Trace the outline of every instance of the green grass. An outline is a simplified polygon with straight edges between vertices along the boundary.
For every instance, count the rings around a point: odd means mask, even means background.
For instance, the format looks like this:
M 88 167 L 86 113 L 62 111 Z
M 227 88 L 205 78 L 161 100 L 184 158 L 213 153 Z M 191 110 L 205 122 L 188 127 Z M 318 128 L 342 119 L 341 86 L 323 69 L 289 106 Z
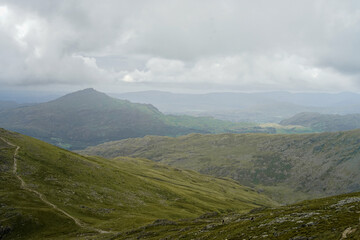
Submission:
M 360 128 L 360 114 L 348 114 L 344 115 L 332 114 L 322 114 L 314 112 L 304 112 L 295 115 L 292 117 L 281 121 L 280 124 L 285 125 L 300 125 L 309 128 L 314 129 L 314 131 L 325 132 L 329 132 L 350 130 Z
M 283 203 L 292 203 L 296 201 L 312 198 L 344 193 L 360 190 L 360 177 L 358 173 L 360 166 L 360 129 L 346 132 L 309 134 L 220 134 L 214 135 L 192 134 L 175 138 L 150 136 L 139 138 L 110 142 L 85 149 L 82 153 L 110 158 L 121 156 L 140 157 L 167 164 L 176 167 L 193 170 L 218 177 L 229 177 L 245 185 L 255 187 L 266 194 Z
M 0 136 L 9 141 L 21 147 L 18 156 L 18 172 L 30 188 L 42 193 L 49 201 L 81 221 L 88 226 L 115 232 L 119 232 L 150 223 L 158 219 L 164 219 L 177 220 L 185 218 L 193 218 L 206 212 L 246 212 L 256 207 L 275 205 L 273 201 L 250 188 L 242 186 L 230 179 L 219 179 L 187 170 L 182 170 L 155 163 L 149 160 L 123 157 L 117 159 L 109 160 L 98 157 L 85 157 L 26 136 L 0 129 Z M 40 201 L 37 195 L 21 189 L 19 181 L 12 172 L 14 147 L 8 145 L 0 139 L 1 169 L 1 176 L 0 205 L 0 227 L 9 228 L 10 232 L 5 235 L 5 239 L 39 239 L 43 238 L 52 239 L 92 239 L 107 238 L 109 234 L 101 235 L 93 231 L 79 227 L 69 218 Z
M 312 128 L 299 125 L 282 125 L 275 123 L 266 123 L 264 124 L 260 124 L 259 126 L 263 128 L 272 128 L 276 129 L 276 133 L 279 134 L 296 134 L 309 133 L 322 132 L 320 131 L 315 130 Z
M 338 196 L 306 201 L 293 205 L 275 208 L 262 208 L 256 209 L 246 214 L 226 214 L 216 215 L 200 218 L 184 220 L 166 224 L 154 224 L 145 226 L 136 230 L 124 233 L 114 239 L 204 239 L 226 239 L 230 240 L 241 239 L 272 239 L 277 240 L 300 239 L 324 239 L 322 240 L 341 239 L 344 229 L 352 229 L 352 233 L 347 234 L 346 239 L 360 239 L 360 226 L 359 222 L 360 200 L 360 192 Z

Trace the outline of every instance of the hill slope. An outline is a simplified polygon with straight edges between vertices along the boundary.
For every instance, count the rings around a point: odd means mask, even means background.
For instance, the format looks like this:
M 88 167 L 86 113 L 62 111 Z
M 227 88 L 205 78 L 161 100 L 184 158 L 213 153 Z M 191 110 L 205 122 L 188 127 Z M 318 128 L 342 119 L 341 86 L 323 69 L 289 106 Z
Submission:
M 336 115 L 338 114 L 324 114 L 309 112 L 303 112 L 305 113 L 300 113 L 290 118 L 281 121 L 280 124 L 283 125 L 300 125 L 306 127 L 310 127 L 314 130 L 324 132 L 324 131 L 329 132 L 342 131 L 355 129 L 360 128 L 360 114 Z
M 0 191 L 0 237 L 6 239 L 107 239 L 118 232 L 149 223 L 161 218 L 166 218 L 172 220 L 183 218 L 195 217 L 206 212 L 213 211 L 225 212 L 230 211 L 244 212 L 259 206 L 268 206 L 274 204 L 269 199 L 249 188 L 241 186 L 232 180 L 218 179 L 191 171 L 181 170 L 153 163 L 152 161 L 142 159 L 122 158 L 114 160 L 108 160 L 97 157 L 84 157 L 29 137 L 0 129 L 0 183 L 2 187 Z
M 256 209 L 247 214 L 239 214 L 223 215 L 209 214 L 202 217 L 190 220 L 184 220 L 166 224 L 151 224 L 133 231 L 129 231 L 115 239 L 185 239 L 207 239 L 226 239 L 230 240 L 247 239 L 299 240 L 318 239 L 329 240 L 360 239 L 360 226 L 359 222 L 360 200 L 360 193 L 355 193 L 320 199 L 307 201 L 294 205 L 278 208 Z
M 201 118 L 182 116 L 168 116 L 163 114 L 150 104 L 138 104 L 123 100 L 112 98 L 103 93 L 95 91 L 94 89 L 87 89 L 66 95 L 53 101 L 48 102 L 25 107 L 5 110 L 0 115 L 0 126 L 24 134 L 31 136 L 68 149 L 79 149 L 89 146 L 109 141 L 148 135 L 177 136 L 194 132 L 205 133 L 234 132 L 259 132 L 276 131 L 272 128 L 261 128 L 254 124 L 233 123 L 209 118 Z
M 229 177 L 247 186 L 255 186 L 279 201 L 286 203 L 297 201 L 303 199 L 346 193 L 360 190 L 360 177 L 358 173 L 360 168 L 360 130 L 344 132 L 313 134 L 284 135 L 258 134 L 229 134 L 209 135 L 193 134 L 176 138 L 148 136 L 144 138 L 129 139 L 107 143 L 86 149 L 81 153 L 102 156 L 110 158 L 121 156 L 141 157 L 178 167 L 195 170 L 199 172 L 221 177 Z

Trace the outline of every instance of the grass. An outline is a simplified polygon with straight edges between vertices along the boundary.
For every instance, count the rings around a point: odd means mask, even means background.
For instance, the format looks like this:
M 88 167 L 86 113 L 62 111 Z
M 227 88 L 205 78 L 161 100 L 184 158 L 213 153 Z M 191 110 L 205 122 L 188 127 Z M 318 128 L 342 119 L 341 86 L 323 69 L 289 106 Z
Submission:
M 248 186 L 255 187 L 260 190 L 264 190 L 266 194 L 283 203 L 292 203 L 301 200 L 351 192 L 360 190 L 360 177 L 357 170 L 360 166 L 360 130 L 332 133 L 298 134 L 221 134 L 214 135 L 208 134 L 192 134 L 175 138 L 150 136 L 139 138 L 110 142 L 86 149 L 80 153 L 113 158 L 119 156 L 141 157 L 176 167 L 193 170 L 218 177 L 228 177 Z
M 182 170 L 156 163 L 149 160 L 124 157 L 110 160 L 99 157 L 85 157 L 26 136 L 0 129 L 0 136 L 20 147 L 18 158 L 18 174 L 22 177 L 29 187 L 43 194 L 46 199 L 68 213 L 77 218 L 87 226 L 94 227 L 116 233 L 148 224 L 158 219 L 164 219 L 177 220 L 187 218 L 193 218 L 203 213 L 216 211 L 221 213 L 234 212 L 247 212 L 252 209 L 261 206 L 273 206 L 275 203 L 265 196 L 230 179 L 219 179 L 187 170 Z M 76 226 L 73 221 L 64 215 L 40 201 L 38 196 L 20 188 L 20 183 L 12 172 L 14 148 L 0 140 L 1 168 L 1 185 L 0 196 L 1 212 L 0 227 L 9 230 L 4 239 L 91 239 L 108 238 L 110 234 L 100 235 L 96 232 Z
M 360 226 L 359 222 L 360 200 L 360 193 L 353 193 L 344 195 L 306 201 L 293 205 L 275 208 L 262 208 L 256 209 L 246 214 L 231 214 L 209 215 L 194 219 L 189 219 L 161 225 L 151 224 L 123 234 L 113 239 L 223 239 L 234 240 L 237 239 L 272 239 L 277 240 L 300 239 L 321 239 L 325 240 L 340 239 L 347 228 L 350 233 L 346 234 L 346 239 L 360 239 Z

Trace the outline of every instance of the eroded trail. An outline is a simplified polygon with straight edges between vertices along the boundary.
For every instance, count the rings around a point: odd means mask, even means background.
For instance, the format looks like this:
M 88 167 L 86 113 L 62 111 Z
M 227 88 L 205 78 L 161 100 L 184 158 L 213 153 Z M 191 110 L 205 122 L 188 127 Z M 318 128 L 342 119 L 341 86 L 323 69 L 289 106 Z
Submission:
M 88 230 L 94 231 L 103 234 L 107 233 L 111 233 L 113 232 L 107 231 L 106 231 L 89 226 L 82 222 L 77 218 L 71 215 L 65 211 L 61 209 L 54 204 L 48 201 L 45 196 L 41 193 L 35 190 L 28 187 L 25 182 L 19 174 L 18 176 L 17 169 L 17 158 L 20 147 L 8 141 L 1 137 L 0 138 L 10 146 L 16 147 L 13 157 L 13 173 L 20 182 L 21 184 L 21 188 L 22 188 L 27 191 L 37 194 L 41 201 L 55 209 L 74 221 L 76 225 L 77 225 Z

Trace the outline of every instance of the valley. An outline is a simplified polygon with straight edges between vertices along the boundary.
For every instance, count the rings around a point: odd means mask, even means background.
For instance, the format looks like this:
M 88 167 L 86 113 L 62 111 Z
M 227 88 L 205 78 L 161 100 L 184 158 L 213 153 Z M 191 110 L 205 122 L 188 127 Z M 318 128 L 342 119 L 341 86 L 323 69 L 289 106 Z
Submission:
M 360 39 L 360 1 L 287 1 L 283 0 L 263 1 L 227 0 L 223 1 L 69 0 L 0 0 L 0 240 L 338 240 L 360 240 L 360 55 L 358 50 Z
M 353 120 L 357 115 L 326 115 L 311 113 L 300 113 L 279 123 L 230 122 L 209 117 L 197 117 L 185 115 L 166 115 L 150 104 L 140 104 L 113 98 L 93 89 L 84 89 L 45 103 L 21 105 L 6 103 L 0 111 L 0 124 L 8 129 L 18 131 L 23 134 L 0 129 L 1 180 L 5 188 L 1 190 L 0 239 L 153 239 L 217 239 L 225 235 L 230 239 L 241 237 L 259 237 L 271 239 L 288 239 L 292 237 L 302 237 L 327 236 L 335 239 L 347 229 L 346 234 L 353 235 L 359 230 L 334 208 L 327 205 L 335 199 L 357 199 L 359 194 L 339 195 L 360 191 L 360 179 L 358 173 L 360 166 L 360 130 L 326 132 L 332 129 L 352 129 L 358 127 Z M 353 211 L 359 206 L 350 200 L 351 218 L 355 218 Z M 335 228 L 331 233 L 325 230 L 329 223 Z M 305 230 L 301 236 L 296 232 L 288 228 Z M 335 224 L 332 219 L 344 219 Z M 65 149 L 81 149 L 74 152 Z
M 153 162 L 144 158 L 120 157 L 106 159 L 93 156 L 82 156 L 20 134 L 0 129 L 1 183 L 4 187 L 0 192 L 0 239 L 223 239 L 256 238 L 277 239 L 358 239 L 359 229 L 360 196 L 358 192 L 304 201 L 284 206 L 269 198 L 269 190 L 260 192 L 256 180 L 270 184 L 286 180 L 288 176 L 272 169 L 272 164 L 278 169 L 290 170 L 289 166 L 276 162 L 276 157 L 267 155 L 266 162 L 270 163 L 267 169 L 274 171 L 273 175 L 256 173 L 257 178 L 249 178 L 257 189 L 240 185 L 237 181 L 226 178 L 218 178 Z M 257 147 L 261 146 L 259 140 L 270 136 L 272 143 L 285 140 L 290 143 L 282 152 L 284 155 L 291 144 L 302 142 L 313 143 L 312 150 L 316 149 L 317 143 L 324 141 L 324 136 L 329 140 L 328 147 L 333 147 L 341 141 L 349 146 L 355 146 L 358 141 L 358 131 L 351 131 L 329 134 L 284 135 L 240 134 L 202 135 L 196 134 L 175 138 L 165 137 L 155 137 L 168 141 L 184 140 L 193 146 L 192 153 L 195 163 L 199 160 L 193 150 L 199 147 L 193 138 L 205 145 L 203 138 L 213 137 L 207 144 L 217 142 L 218 147 L 232 146 L 231 142 L 247 142 L 251 145 L 258 140 Z M 332 166 L 336 174 L 336 168 L 344 169 L 346 162 L 350 162 L 359 147 L 354 147 L 355 151 L 349 148 L 335 156 L 349 156 L 344 161 L 345 165 Z M 334 154 L 323 147 L 324 155 Z M 253 164 L 253 169 L 263 166 L 256 158 L 259 165 Z M 323 185 L 336 180 L 324 179 Z M 121 141 L 140 141 L 144 139 L 130 139 Z M 266 147 L 273 150 L 276 144 Z M 319 196 L 329 194 L 323 191 Z M 307 196 L 314 199 L 314 193 Z M 109 150 L 109 154 L 119 154 Z M 171 157 L 165 153 L 164 159 Z M 177 153 L 173 145 L 172 152 Z M 240 146 L 240 152 L 246 148 Z M 296 137 L 292 142 L 288 139 Z M 186 151 L 185 145 L 180 146 Z

